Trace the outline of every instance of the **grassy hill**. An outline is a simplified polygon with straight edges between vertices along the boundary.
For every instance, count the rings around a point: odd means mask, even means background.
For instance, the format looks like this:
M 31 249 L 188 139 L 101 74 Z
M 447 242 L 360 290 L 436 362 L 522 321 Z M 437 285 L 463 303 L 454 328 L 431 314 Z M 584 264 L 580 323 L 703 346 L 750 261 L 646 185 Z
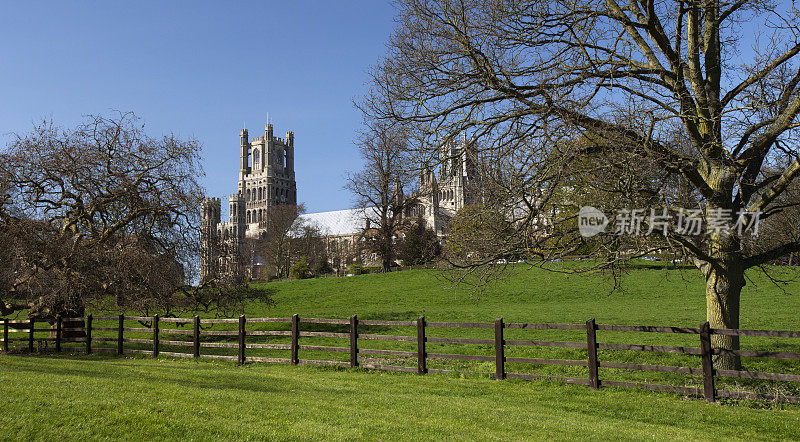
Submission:
M 467 288 L 457 289 L 434 270 L 416 270 L 380 274 L 269 283 L 260 285 L 269 292 L 277 304 L 272 309 L 256 302 L 249 306 L 246 313 L 252 316 L 283 316 L 298 312 L 301 316 L 334 317 L 343 318 L 355 313 L 364 319 L 413 319 L 424 314 L 431 321 L 490 321 L 502 316 L 506 321 L 582 323 L 593 316 L 600 323 L 652 325 L 696 326 L 705 320 L 705 283 L 698 271 L 692 268 L 677 270 L 644 265 L 633 268 L 626 272 L 617 291 L 612 292 L 613 284 L 609 277 L 601 275 L 575 275 L 528 268 L 518 265 L 508 278 L 490 286 L 482 293 L 474 293 Z M 797 329 L 800 310 L 800 270 L 771 269 L 779 279 L 796 279 L 779 288 L 759 271 L 752 271 L 742 296 L 741 328 Z
M 612 388 L 593 391 L 583 386 L 544 381 L 490 381 L 485 375 L 494 371 L 494 363 L 429 359 L 427 367 L 473 372 L 467 375 L 416 375 L 260 364 L 238 367 L 226 362 L 104 358 L 99 356 L 35 357 L 0 355 L 0 380 L 7 386 L 4 413 L 0 414 L 0 437 L 13 439 L 54 438 L 82 439 L 111 437 L 175 439 L 249 438 L 308 439 L 556 438 L 652 439 L 800 439 L 800 406 L 770 405 L 773 409 L 759 410 L 764 404 L 744 402 L 747 406 L 718 406 L 668 393 Z M 612 292 L 613 282 L 602 275 L 579 276 L 517 266 L 513 275 L 478 294 L 456 289 L 436 271 L 420 270 L 371 275 L 269 283 L 260 285 L 275 301 L 274 306 L 253 300 L 244 312 L 249 317 L 286 317 L 296 313 L 304 317 L 345 318 L 355 313 L 362 319 L 412 320 L 424 314 L 429 321 L 491 321 L 581 323 L 592 317 L 602 324 L 697 326 L 705 320 L 704 282 L 695 269 L 671 270 L 645 264 L 628 270 L 618 290 Z M 777 286 L 761 273 L 752 272 L 742 298 L 742 328 L 800 330 L 800 281 Z M 703 383 L 698 376 L 600 368 L 600 379 L 699 387 Z M 599 360 L 651 364 L 699 367 L 699 358 L 690 355 L 600 350 Z M 697 346 L 697 336 L 599 331 L 599 342 Z M 587 351 L 573 348 L 506 346 L 506 356 L 585 360 Z M 580 330 L 508 330 L 505 339 L 585 341 L 586 333 Z M 586 367 L 507 363 L 506 371 L 586 378 Z M 722 388 L 800 395 L 799 386 L 776 386 L 768 381 L 727 379 Z M 799 339 L 742 338 L 742 348 L 800 352 Z M 799 361 L 746 358 L 745 365 L 750 370 L 800 374 Z M 493 345 L 428 343 L 428 352 L 494 355 Z M 492 338 L 491 328 L 428 328 L 428 336 Z M 359 347 L 413 351 L 415 342 L 359 340 Z M 361 326 L 360 333 L 414 335 L 413 327 Z M 301 336 L 301 345 L 348 346 L 348 339 Z M 300 359 L 347 360 L 348 354 L 303 349 Z M 302 331 L 346 332 L 347 326 L 302 323 Z M 249 336 L 248 343 L 289 343 L 286 336 Z M 385 356 L 378 363 L 414 366 L 417 358 Z M 288 330 L 287 323 L 248 324 L 248 330 Z M 289 357 L 286 350 L 251 350 L 248 356 Z M 187 340 L 187 335 L 168 332 L 175 325 L 163 324 L 162 340 Z M 800 271 L 775 268 L 773 278 L 798 279 Z M 203 348 L 203 354 L 235 354 L 235 349 Z M 204 341 L 235 341 L 236 336 L 207 336 Z M 187 352 L 188 348 L 164 344 L 161 351 Z M 215 324 L 213 330 L 234 330 L 236 324 Z M 116 332 L 97 330 L 94 337 L 114 337 Z M 114 327 L 114 322 L 96 321 L 95 327 Z M 125 336 L 148 338 L 146 333 Z M 98 341 L 95 346 L 115 344 Z

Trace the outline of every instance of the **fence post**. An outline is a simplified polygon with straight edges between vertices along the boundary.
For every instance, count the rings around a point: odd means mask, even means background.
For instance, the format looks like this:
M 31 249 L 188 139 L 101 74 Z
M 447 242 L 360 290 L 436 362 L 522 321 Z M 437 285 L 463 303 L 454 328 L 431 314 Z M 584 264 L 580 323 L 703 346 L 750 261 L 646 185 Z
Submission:
M 711 342 L 710 323 L 708 322 L 703 322 L 700 327 L 700 338 L 701 356 L 703 375 L 704 398 L 710 402 L 715 402 L 715 392 Z
M 496 370 L 495 379 L 501 380 L 505 378 L 505 371 L 504 364 L 505 360 L 504 351 L 503 327 L 504 328 L 503 318 L 497 318 L 495 322 L 495 350 Z
M 239 316 L 238 347 L 238 364 L 242 366 L 245 362 L 245 338 L 246 330 L 245 332 L 246 323 L 246 319 L 244 314 Z
M 420 316 L 417 321 L 417 342 L 418 364 L 418 368 L 417 372 L 421 375 L 427 373 L 425 344 L 426 340 L 425 333 L 425 320 L 424 316 Z
M 298 354 L 299 346 L 299 314 L 293 314 L 291 322 L 291 364 L 296 366 L 299 362 Z
M 28 350 L 32 353 L 34 348 L 34 336 L 35 320 L 30 318 L 29 327 L 29 328 Z
M 159 353 L 159 315 L 155 314 L 153 317 L 153 325 L 152 323 L 153 331 L 153 358 L 158 357 Z
M 92 340 L 92 323 L 93 317 L 90 313 L 86 318 L 86 350 L 87 354 L 91 354 L 92 350 L 91 346 Z
M 595 319 L 593 318 L 586 321 L 587 343 L 588 366 L 589 372 L 589 386 L 593 389 L 598 389 L 600 385 L 598 373 L 597 343 L 596 338 L 596 328 Z
M 198 315 L 194 315 L 193 339 L 193 343 L 194 357 L 199 359 L 200 355 L 200 319 Z
M 117 347 L 117 351 L 118 355 L 123 355 L 124 351 L 124 314 L 120 314 L 118 318 L 118 332 Z
M 358 362 L 357 358 L 358 352 L 358 346 L 357 341 L 358 337 L 357 330 L 357 323 L 358 325 L 357 315 L 352 315 L 350 318 L 350 366 L 354 367 L 358 366 Z
M 56 330 L 55 345 L 55 349 L 56 353 L 61 351 L 62 329 L 62 318 L 60 314 L 56 316 Z
M 9 350 L 8 339 L 10 338 L 8 337 L 9 333 L 8 330 L 9 326 L 8 322 L 8 318 L 3 318 L 3 324 L 4 322 L 3 331 L 3 351 L 7 353 Z

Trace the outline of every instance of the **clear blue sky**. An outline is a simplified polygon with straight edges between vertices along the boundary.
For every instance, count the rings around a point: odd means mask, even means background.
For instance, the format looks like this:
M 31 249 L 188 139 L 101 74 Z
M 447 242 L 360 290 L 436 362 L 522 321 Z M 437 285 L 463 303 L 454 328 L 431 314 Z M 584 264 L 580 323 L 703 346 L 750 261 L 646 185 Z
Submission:
M 0 139 L 5 145 L 11 132 L 27 132 L 35 121 L 50 117 L 59 125 L 74 126 L 84 115 L 131 110 L 144 119 L 152 135 L 171 131 L 182 137 L 196 137 L 204 147 L 205 186 L 209 195 L 225 198 L 236 189 L 239 131 L 244 122 L 253 137 L 261 134 L 268 112 L 277 135 L 282 137 L 288 129 L 295 132 L 298 201 L 305 202 L 310 212 L 350 208 L 351 196 L 342 189 L 344 171 L 358 167 L 359 159 L 352 142 L 361 120 L 351 101 L 364 91 L 366 69 L 377 61 L 394 26 L 392 6 L 383 0 L 342 1 L 236 2 L 143 1 L 127 2 L 51 2 L 27 1 L 3 1 L 0 8 Z

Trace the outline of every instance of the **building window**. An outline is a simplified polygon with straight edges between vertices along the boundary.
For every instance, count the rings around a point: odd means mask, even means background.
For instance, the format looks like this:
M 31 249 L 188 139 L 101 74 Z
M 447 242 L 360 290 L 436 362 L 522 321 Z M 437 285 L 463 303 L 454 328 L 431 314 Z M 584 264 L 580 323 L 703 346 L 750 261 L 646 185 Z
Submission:
M 258 169 L 259 167 L 260 169 L 260 156 L 258 148 L 253 151 L 253 167 Z

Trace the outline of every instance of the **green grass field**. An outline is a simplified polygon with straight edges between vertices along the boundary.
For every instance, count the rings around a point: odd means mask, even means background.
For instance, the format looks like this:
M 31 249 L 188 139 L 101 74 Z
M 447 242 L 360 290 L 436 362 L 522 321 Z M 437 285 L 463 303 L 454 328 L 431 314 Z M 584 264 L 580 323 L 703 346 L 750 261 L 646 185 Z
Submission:
M 328 440 L 361 439 L 381 440 L 484 439 L 602 439 L 629 440 L 705 439 L 709 440 L 800 439 L 800 414 L 795 410 L 768 410 L 714 405 L 645 391 L 609 389 L 590 391 L 581 386 L 544 382 L 493 381 L 485 379 L 462 379 L 438 375 L 418 376 L 274 365 L 239 367 L 226 363 L 132 359 L 65 358 L 0 356 L 0 378 L 5 388 L 3 412 L 0 416 L 0 429 L 3 439 L 28 440 L 70 440 L 103 439 L 164 440 L 261 439 Z
M 485 375 L 495 370 L 492 362 L 428 360 L 428 367 L 474 372 L 465 376 L 399 374 L 256 364 L 238 367 L 228 363 L 88 357 L 41 357 L 1 356 L 0 375 L 11 389 L 0 435 L 13 439 L 48 438 L 62 433 L 73 439 L 121 434 L 137 439 L 148 437 L 193 438 L 389 438 L 607 438 L 798 439 L 800 406 L 728 401 L 716 406 L 675 394 L 610 388 L 593 391 L 586 387 L 553 382 L 491 381 Z M 517 267 L 514 275 L 479 294 L 454 289 L 434 271 L 420 270 L 377 275 L 281 282 L 260 285 L 276 302 L 272 307 L 254 300 L 245 312 L 248 317 L 286 317 L 296 313 L 303 317 L 346 318 L 355 313 L 361 319 L 412 320 L 423 314 L 428 321 L 463 321 L 490 322 L 501 316 L 508 322 L 582 323 L 593 317 L 599 324 L 697 326 L 705 319 L 704 283 L 696 270 L 673 270 L 642 266 L 628 271 L 619 290 L 611 292 L 612 282 L 600 275 L 578 276 Z M 800 330 L 800 282 L 790 282 L 778 287 L 762 274 L 753 272 L 742 296 L 741 328 Z M 599 360 L 622 362 L 700 367 L 698 356 L 601 350 Z M 598 332 L 599 342 L 698 346 L 697 335 Z M 599 378 L 697 387 L 703 383 L 697 376 L 602 369 Z M 767 393 L 800 394 L 799 385 L 717 378 L 719 387 Z M 585 360 L 586 350 L 507 346 L 506 356 Z M 586 377 L 586 367 L 507 363 L 507 371 L 557 376 Z M 585 331 L 507 330 L 506 339 L 584 341 Z M 742 338 L 742 348 L 800 352 L 800 339 Z M 746 369 L 800 375 L 798 361 L 745 358 Z M 493 345 L 429 344 L 427 352 L 494 355 Z M 491 338 L 491 329 L 428 328 L 428 336 Z M 414 350 L 414 342 L 358 341 L 361 348 Z M 414 335 L 413 327 L 360 327 L 360 333 Z M 348 354 L 301 350 L 300 359 L 346 360 Z M 301 345 L 348 346 L 346 339 L 301 337 Z M 347 331 L 345 326 L 302 324 L 303 331 Z M 415 366 L 416 358 L 380 357 L 378 363 Z M 248 356 L 288 357 L 286 350 L 248 350 Z M 286 337 L 248 337 L 248 342 L 289 343 Z M 287 330 L 287 324 L 249 324 L 248 329 Z M 168 332 L 174 325 L 165 323 L 162 339 L 186 340 L 189 336 Z M 787 280 L 800 277 L 799 271 L 776 269 L 774 276 Z M 234 349 L 203 348 L 203 353 L 236 354 Z M 163 345 L 162 351 L 190 352 L 188 347 Z M 235 342 L 235 336 L 209 336 L 207 340 Z M 234 324 L 220 324 L 214 330 L 233 329 Z M 96 332 L 94 337 L 115 336 L 114 332 Z
M 302 316 L 345 318 L 355 313 L 364 319 L 415 319 L 422 314 L 432 321 L 477 321 L 490 322 L 501 316 L 508 322 L 549 322 L 582 323 L 593 316 L 599 323 L 691 326 L 695 327 L 705 320 L 705 302 L 704 281 L 696 269 L 668 269 L 645 265 L 629 270 L 622 279 L 620 288 L 612 294 L 613 283 L 609 278 L 596 274 L 586 276 L 551 272 L 518 265 L 510 277 L 488 287 L 484 293 L 476 294 L 464 289 L 458 290 L 435 271 L 417 270 L 351 277 L 314 279 L 263 284 L 278 304 L 271 308 L 256 304 L 251 305 L 246 313 L 252 316 L 285 316 L 296 312 Z M 742 328 L 798 329 L 800 308 L 800 270 L 772 269 L 778 279 L 796 279 L 779 288 L 760 272 L 752 271 L 742 296 Z

